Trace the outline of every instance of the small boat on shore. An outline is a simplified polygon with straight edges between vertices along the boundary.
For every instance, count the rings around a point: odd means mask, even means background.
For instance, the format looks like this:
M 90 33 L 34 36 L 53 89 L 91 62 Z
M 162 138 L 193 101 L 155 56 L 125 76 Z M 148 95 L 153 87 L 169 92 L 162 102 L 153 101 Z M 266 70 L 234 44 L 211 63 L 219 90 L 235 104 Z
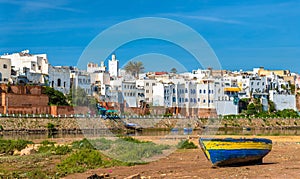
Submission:
M 213 138 L 200 138 L 199 141 L 201 148 L 208 160 L 212 162 L 213 166 L 225 166 L 240 165 L 257 164 L 261 164 L 264 157 L 271 151 L 272 147 L 272 141 L 268 139 L 260 138 L 247 139 L 243 138 L 239 139 L 227 138 L 223 139 Z
M 137 124 L 133 123 L 128 123 L 124 122 L 124 127 L 127 129 L 141 131 L 143 128 Z

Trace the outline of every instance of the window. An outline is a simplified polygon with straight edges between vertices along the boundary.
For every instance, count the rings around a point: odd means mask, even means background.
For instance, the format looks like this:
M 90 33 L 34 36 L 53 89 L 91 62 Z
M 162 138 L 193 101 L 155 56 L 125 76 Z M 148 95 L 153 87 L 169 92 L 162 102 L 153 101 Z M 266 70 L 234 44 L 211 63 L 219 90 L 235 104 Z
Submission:
M 200 102 L 200 98 L 198 98 L 198 102 Z
M 185 102 L 188 102 L 188 98 L 185 98 Z
M 54 85 L 54 81 L 52 81 L 51 86 L 53 89 Z
M 188 91 L 186 87 L 185 89 L 185 93 L 188 93 Z
M 149 93 L 149 90 L 146 90 L 146 93 Z
M 199 91 L 200 95 L 202 92 L 201 88 Z
M 203 90 L 204 95 L 206 92 L 206 90 Z
M 41 66 L 38 66 L 38 70 L 41 70 Z
M 206 103 L 206 101 L 207 100 L 203 99 L 203 103 Z
M 155 83 L 152 83 L 152 86 L 155 86 Z
M 259 85 L 259 82 L 257 82 L 257 85 Z
M 61 85 L 61 79 L 58 79 L 57 82 L 57 86 L 60 87 Z
M 66 82 L 64 82 L 64 89 L 66 86 Z
M 3 68 L 6 69 L 7 69 L 7 65 L 5 64 L 3 64 Z
M 146 86 L 149 86 L 149 83 L 146 83 Z
M 172 102 L 176 102 L 176 98 L 174 96 L 172 99 Z

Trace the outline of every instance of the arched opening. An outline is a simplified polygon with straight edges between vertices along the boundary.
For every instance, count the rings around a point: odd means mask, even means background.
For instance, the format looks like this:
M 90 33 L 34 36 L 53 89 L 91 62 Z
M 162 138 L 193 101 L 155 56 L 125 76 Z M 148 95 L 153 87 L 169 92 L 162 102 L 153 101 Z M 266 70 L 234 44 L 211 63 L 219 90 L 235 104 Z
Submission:
M 61 79 L 58 79 L 57 82 L 57 86 L 60 87 L 61 85 Z

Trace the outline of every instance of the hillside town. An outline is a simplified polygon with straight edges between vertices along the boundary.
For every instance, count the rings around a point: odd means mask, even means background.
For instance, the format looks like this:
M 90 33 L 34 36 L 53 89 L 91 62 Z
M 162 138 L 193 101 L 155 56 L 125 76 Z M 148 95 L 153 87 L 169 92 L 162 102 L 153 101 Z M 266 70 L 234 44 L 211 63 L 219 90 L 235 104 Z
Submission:
M 43 86 L 51 87 L 67 96 L 75 89 L 83 89 L 86 95 L 96 98 L 98 105 L 93 110 L 104 108 L 116 110 L 123 115 L 164 115 L 186 117 L 212 117 L 241 114 L 249 108 L 249 104 L 254 103 L 257 98 L 263 111 L 291 109 L 295 111 L 299 110 L 299 101 L 296 94 L 300 87 L 300 75 L 285 69 L 273 70 L 262 67 L 256 68 L 250 71 L 236 71 L 208 69 L 195 69 L 190 72 L 178 73 L 175 68 L 168 72 L 143 72 L 143 65 L 139 62 L 131 62 L 123 69 L 119 69 L 119 61 L 116 55 L 112 54 L 106 67 L 104 61 L 98 63 L 88 62 L 85 70 L 69 66 L 52 66 L 48 59 L 47 54 L 31 54 L 28 49 L 17 53 L 0 55 L 0 77 L 2 98 L 0 114 L 40 114 L 67 115 L 77 113 L 69 109 L 79 106 L 48 106 L 49 98 L 41 92 Z M 85 109 L 89 113 L 92 109 Z M 139 68 L 134 68 L 135 64 Z

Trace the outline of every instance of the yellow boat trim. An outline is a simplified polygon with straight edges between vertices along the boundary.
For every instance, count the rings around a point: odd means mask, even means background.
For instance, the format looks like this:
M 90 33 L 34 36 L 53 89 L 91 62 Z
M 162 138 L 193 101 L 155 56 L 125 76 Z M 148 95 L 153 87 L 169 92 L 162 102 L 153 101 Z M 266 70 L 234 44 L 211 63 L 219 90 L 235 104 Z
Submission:
M 234 92 L 238 92 L 242 90 L 238 87 L 226 87 L 225 86 L 224 91 Z
M 228 150 L 245 149 L 264 149 L 271 150 L 272 148 L 272 144 L 268 144 L 261 142 L 230 142 L 212 141 L 204 141 L 203 143 L 205 146 L 206 151 L 209 150 L 221 150 L 219 149 Z

